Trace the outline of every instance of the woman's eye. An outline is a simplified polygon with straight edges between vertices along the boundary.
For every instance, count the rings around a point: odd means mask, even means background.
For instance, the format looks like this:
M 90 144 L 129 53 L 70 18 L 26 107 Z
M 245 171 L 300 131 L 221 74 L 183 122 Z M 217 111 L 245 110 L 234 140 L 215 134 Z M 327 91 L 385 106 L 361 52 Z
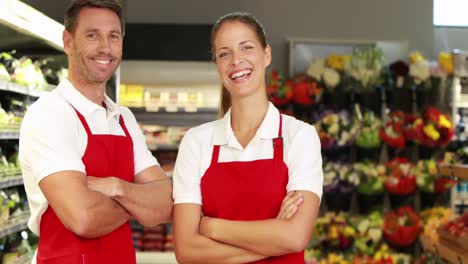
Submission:
M 228 52 L 221 52 L 223 53 L 219 53 L 218 57 L 221 58 L 226 57 L 228 54 Z

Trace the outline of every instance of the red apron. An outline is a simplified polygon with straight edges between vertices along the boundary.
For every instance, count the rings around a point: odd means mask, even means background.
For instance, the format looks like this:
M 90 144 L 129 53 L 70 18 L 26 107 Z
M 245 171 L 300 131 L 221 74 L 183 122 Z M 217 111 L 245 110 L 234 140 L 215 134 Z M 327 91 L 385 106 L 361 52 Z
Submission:
M 276 218 L 286 193 L 286 186 L 288 182 L 288 169 L 283 159 L 282 118 L 280 113 L 279 131 L 277 138 L 273 139 L 273 147 L 274 155 L 273 159 L 266 159 L 244 162 L 218 162 L 220 146 L 215 144 L 213 151 L 211 164 L 203 176 L 201 181 L 202 207 L 204 215 L 212 217 L 233 220 L 260 220 Z M 304 252 L 288 254 L 278 257 L 271 257 L 254 263 L 275 263 L 290 264 L 304 263 Z
M 117 263 L 128 264 L 136 263 L 135 251 L 132 242 L 130 226 L 126 223 L 107 235 L 93 239 L 88 239 L 78 236 L 66 229 L 51 207 L 49 206 L 41 218 L 40 229 L 40 236 L 37 255 L 37 264 L 96 264 Z M 114 176 L 126 181 L 133 182 L 134 176 L 134 164 L 133 143 L 124 123 L 122 116 L 120 116 L 120 124 L 126 136 L 112 135 L 93 135 L 84 117 L 75 109 L 80 120 L 87 133 L 88 139 L 86 151 L 82 159 L 86 170 L 86 175 L 98 177 L 103 177 Z

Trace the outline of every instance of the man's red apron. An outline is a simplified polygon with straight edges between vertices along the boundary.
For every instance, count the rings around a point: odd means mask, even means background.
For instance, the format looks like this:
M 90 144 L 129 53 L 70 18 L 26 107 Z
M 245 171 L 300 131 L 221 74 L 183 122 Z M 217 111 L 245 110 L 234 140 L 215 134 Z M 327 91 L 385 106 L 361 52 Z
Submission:
M 51 207 L 49 206 L 42 217 L 40 225 L 40 236 L 37 255 L 37 264 L 97 264 L 116 263 L 129 264 L 136 263 L 135 251 L 133 247 L 130 227 L 128 222 L 107 235 L 94 239 L 88 239 L 77 236 L 66 228 L 59 219 Z M 134 176 L 134 163 L 133 142 L 124 123 L 122 116 L 120 116 L 120 124 L 126 136 L 112 135 L 93 135 L 84 117 L 75 109 L 78 116 L 87 133 L 88 139 L 86 151 L 82 159 L 86 170 L 86 174 L 90 176 L 101 177 L 114 176 L 126 181 L 133 182 Z
M 213 151 L 211 164 L 201 179 L 202 207 L 204 215 L 212 217 L 233 220 L 260 220 L 276 218 L 281 206 L 282 201 L 286 194 L 286 186 L 288 182 L 288 169 L 283 159 L 282 118 L 280 114 L 279 130 L 277 138 L 273 139 L 273 147 L 274 155 L 273 159 L 266 159 L 244 162 L 218 162 L 220 146 L 215 144 Z M 294 253 L 278 257 L 271 257 L 254 263 L 276 263 L 289 264 L 304 263 L 304 251 L 298 253 Z

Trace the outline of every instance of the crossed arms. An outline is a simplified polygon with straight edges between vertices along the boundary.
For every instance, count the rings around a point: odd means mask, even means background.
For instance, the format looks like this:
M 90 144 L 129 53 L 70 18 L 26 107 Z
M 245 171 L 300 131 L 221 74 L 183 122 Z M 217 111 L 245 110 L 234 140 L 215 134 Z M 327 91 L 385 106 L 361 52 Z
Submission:
M 172 184 L 159 166 L 152 166 L 135 175 L 134 183 L 127 182 L 114 177 L 101 178 L 87 177 L 84 173 L 77 171 L 63 171 L 51 174 L 40 181 L 39 185 L 50 205 L 66 228 L 80 236 L 88 238 L 100 237 L 109 233 L 119 227 L 130 219 L 135 219 L 145 226 L 153 226 L 170 221 L 172 213 Z

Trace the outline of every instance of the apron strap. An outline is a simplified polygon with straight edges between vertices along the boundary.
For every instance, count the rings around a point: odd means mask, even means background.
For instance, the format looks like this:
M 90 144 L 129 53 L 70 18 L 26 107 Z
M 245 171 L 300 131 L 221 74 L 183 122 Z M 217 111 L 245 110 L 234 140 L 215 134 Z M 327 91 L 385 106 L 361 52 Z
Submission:
M 212 158 L 211 163 L 212 165 L 218 163 L 219 154 L 220 150 L 220 145 L 214 145 L 213 148 Z
M 123 129 L 124 132 L 127 137 L 131 138 L 131 137 L 126 127 L 123 119 L 122 114 L 120 114 L 119 121 L 120 124 L 122 129 Z
M 279 126 L 278 137 L 273 139 L 273 143 L 274 159 L 280 161 L 284 160 L 283 159 L 283 146 L 282 127 L 282 116 L 280 112 L 279 117 Z
M 87 122 L 86 121 L 84 117 L 73 105 L 69 103 L 72 108 L 74 109 L 77 114 L 78 117 L 86 131 L 88 136 L 91 136 L 92 134 Z

